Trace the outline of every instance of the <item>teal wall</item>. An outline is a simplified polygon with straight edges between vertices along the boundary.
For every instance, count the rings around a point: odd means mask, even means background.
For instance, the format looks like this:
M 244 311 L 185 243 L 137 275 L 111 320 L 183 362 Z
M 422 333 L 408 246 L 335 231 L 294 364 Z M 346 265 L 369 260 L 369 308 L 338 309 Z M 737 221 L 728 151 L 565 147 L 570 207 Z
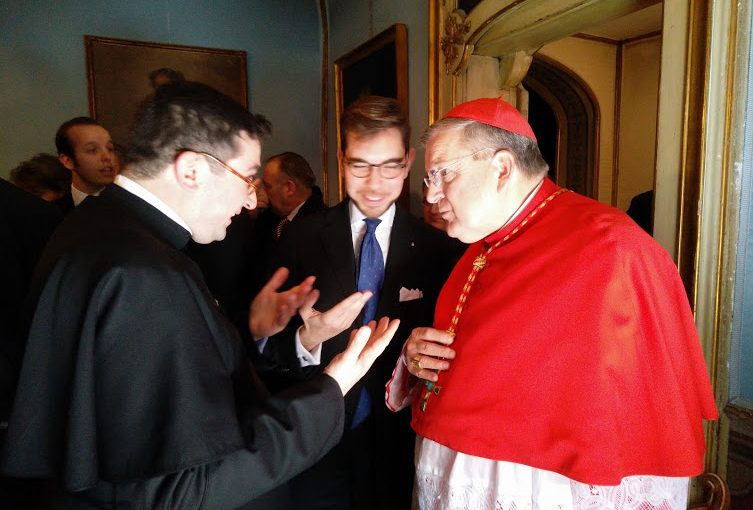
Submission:
M 332 74 L 334 61 L 395 23 L 402 23 L 406 25 L 408 38 L 409 96 L 409 113 L 412 129 L 412 142 L 417 151 L 417 159 L 411 172 L 411 208 L 414 213 L 420 215 L 421 211 L 421 183 L 424 171 L 424 151 L 416 145 L 428 123 L 428 0 L 328 0 L 330 56 L 330 108 L 328 138 L 330 197 L 330 202 L 336 201 L 338 192 L 338 178 L 336 156 L 336 135 L 334 81 Z
M 5 177 L 16 164 L 39 152 L 54 152 L 54 134 L 59 124 L 72 117 L 89 114 L 83 34 L 174 44 L 241 50 L 247 51 L 250 107 L 255 112 L 264 114 L 273 122 L 273 137 L 263 145 L 263 157 L 285 150 L 295 150 L 308 159 L 316 171 L 319 167 L 321 55 L 321 32 L 317 0 L 268 1 L 264 0 L 127 0 L 48 0 L 0 0 L 0 176 Z

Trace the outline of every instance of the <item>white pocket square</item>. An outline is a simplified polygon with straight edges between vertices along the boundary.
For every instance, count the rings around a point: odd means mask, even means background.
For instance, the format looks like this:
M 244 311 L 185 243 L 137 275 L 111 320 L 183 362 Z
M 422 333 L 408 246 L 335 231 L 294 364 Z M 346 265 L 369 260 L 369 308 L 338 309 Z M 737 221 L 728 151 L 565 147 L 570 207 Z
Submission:
M 402 287 L 399 292 L 399 302 L 409 301 L 419 299 L 423 297 L 423 292 L 418 289 L 409 289 Z

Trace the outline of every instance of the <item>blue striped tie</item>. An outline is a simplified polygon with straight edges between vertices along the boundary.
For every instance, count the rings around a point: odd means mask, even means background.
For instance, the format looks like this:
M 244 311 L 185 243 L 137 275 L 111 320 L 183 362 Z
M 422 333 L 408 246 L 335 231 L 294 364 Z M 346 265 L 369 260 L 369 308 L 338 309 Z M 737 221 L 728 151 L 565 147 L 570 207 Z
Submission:
M 381 248 L 375 236 L 375 231 L 381 220 L 373 218 L 365 218 L 367 229 L 361 245 L 359 259 L 359 266 L 357 278 L 357 287 L 359 291 L 370 290 L 373 294 L 364 307 L 362 321 L 364 325 L 375 318 L 379 294 L 384 278 L 384 262 Z M 362 387 L 359 397 L 359 401 L 355 410 L 351 428 L 355 428 L 367 418 L 371 410 L 371 400 L 366 388 Z

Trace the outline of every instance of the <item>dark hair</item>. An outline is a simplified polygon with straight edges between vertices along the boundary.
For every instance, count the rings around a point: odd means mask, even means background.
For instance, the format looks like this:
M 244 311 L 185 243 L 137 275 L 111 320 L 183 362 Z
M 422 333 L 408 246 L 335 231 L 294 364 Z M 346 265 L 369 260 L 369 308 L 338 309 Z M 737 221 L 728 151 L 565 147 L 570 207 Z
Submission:
M 262 116 L 251 113 L 231 98 L 208 86 L 200 83 L 185 81 L 167 84 L 160 87 L 142 103 L 130 131 L 123 156 L 123 164 L 127 172 L 137 177 L 148 178 L 158 175 L 164 168 L 172 163 L 180 149 L 208 152 L 223 160 L 231 158 L 236 152 L 236 136 L 245 131 L 252 139 L 258 140 L 271 132 L 271 124 Z
M 57 194 L 64 194 L 69 190 L 71 183 L 71 173 L 61 164 L 56 156 L 44 153 L 41 153 L 28 160 L 21 163 L 10 172 L 10 180 L 19 187 L 35 195 L 40 196 L 46 191 L 50 191 Z
M 348 133 L 358 138 L 372 135 L 380 131 L 392 128 L 397 128 L 401 135 L 405 150 L 410 147 L 410 127 L 408 119 L 399 102 L 392 98 L 376 96 L 363 96 L 352 103 L 347 107 L 341 116 L 340 125 L 342 150 L 345 151 Z
M 177 82 L 181 82 L 185 81 L 184 75 L 179 71 L 169 68 L 159 68 L 150 72 L 149 77 L 150 82 L 153 88 L 157 88 L 156 81 L 157 77 L 161 76 L 165 76 L 169 83 Z
M 299 154 L 292 152 L 285 152 L 270 157 L 266 162 L 278 161 L 279 167 L 286 175 L 297 183 L 307 189 L 312 189 L 316 183 L 316 179 L 310 166 L 306 160 Z
M 97 121 L 89 117 L 82 117 L 76 117 L 65 122 L 58 128 L 55 138 L 55 143 L 58 154 L 64 154 L 75 160 L 74 150 L 70 141 L 68 132 L 71 127 L 82 125 L 90 125 L 101 126 Z
M 508 150 L 514 157 L 524 174 L 533 177 L 546 174 L 548 170 L 548 164 L 544 161 L 536 141 L 525 136 L 469 119 L 449 117 L 436 122 L 426 130 L 421 139 L 421 143 L 425 146 L 435 137 L 442 133 L 455 130 L 460 132 L 465 146 L 469 152 L 474 152 L 488 147 L 500 150 Z M 476 159 L 485 156 L 480 154 Z

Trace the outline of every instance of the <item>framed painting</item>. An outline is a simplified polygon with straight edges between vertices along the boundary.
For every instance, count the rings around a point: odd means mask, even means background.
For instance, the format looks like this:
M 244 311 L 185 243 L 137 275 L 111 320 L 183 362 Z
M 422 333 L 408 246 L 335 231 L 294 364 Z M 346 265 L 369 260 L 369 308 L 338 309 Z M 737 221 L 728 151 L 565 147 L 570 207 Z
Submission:
M 342 146 L 340 123 L 341 114 L 348 105 L 360 97 L 367 95 L 375 95 L 396 98 L 400 103 L 408 116 L 408 77 L 407 32 L 405 24 L 395 24 L 336 60 L 334 65 L 335 73 L 335 81 L 337 142 L 338 154 Z M 399 201 L 408 208 L 409 204 L 410 180 L 406 178 Z M 339 180 L 339 188 L 340 200 L 345 196 L 344 178 L 340 169 Z
M 183 79 L 205 83 L 228 95 L 248 108 L 246 51 L 185 46 L 118 39 L 84 35 L 86 56 L 89 107 L 91 116 L 96 119 L 107 129 L 116 143 L 124 143 L 128 128 L 140 103 L 164 79 Z

